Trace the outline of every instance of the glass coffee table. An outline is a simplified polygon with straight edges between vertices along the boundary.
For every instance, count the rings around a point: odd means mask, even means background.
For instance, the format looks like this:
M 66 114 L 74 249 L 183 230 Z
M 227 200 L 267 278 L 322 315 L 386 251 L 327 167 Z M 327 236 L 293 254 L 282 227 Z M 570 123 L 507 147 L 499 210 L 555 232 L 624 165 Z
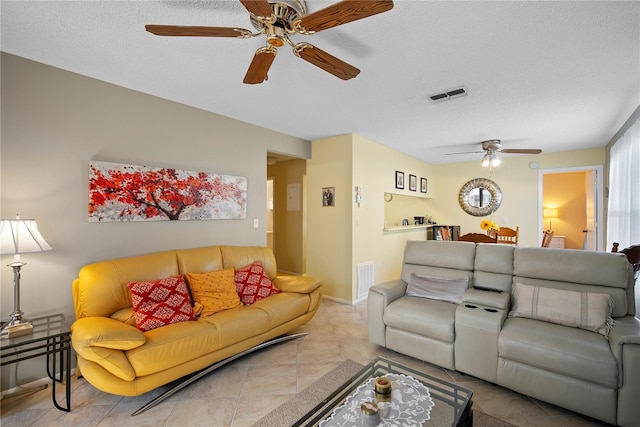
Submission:
M 306 426 L 319 425 L 323 427 L 354 425 L 374 425 L 361 410 L 361 402 L 372 401 L 379 406 L 382 417 L 379 425 L 457 426 L 472 427 L 472 391 L 463 387 L 428 375 L 388 359 L 378 357 L 351 378 L 298 421 L 294 426 Z M 377 400 L 373 389 L 375 378 L 385 377 L 390 380 L 393 389 L 391 401 L 385 402 Z

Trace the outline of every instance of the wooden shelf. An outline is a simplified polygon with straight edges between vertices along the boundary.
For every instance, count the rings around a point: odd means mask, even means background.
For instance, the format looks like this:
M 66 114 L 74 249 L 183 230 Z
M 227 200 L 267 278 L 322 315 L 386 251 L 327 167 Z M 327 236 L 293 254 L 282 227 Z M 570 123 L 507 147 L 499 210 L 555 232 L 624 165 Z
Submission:
M 411 231 L 415 230 L 426 229 L 435 225 L 437 224 L 422 224 L 420 225 L 399 226 L 385 227 L 384 226 L 383 231 L 387 232 L 402 231 Z

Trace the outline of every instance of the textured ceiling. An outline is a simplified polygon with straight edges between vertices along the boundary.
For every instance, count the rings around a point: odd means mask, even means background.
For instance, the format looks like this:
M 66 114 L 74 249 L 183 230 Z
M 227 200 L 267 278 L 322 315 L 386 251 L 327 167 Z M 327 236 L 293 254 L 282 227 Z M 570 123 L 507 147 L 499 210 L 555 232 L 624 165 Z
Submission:
M 247 10 L 237 1 L 1 1 L 1 51 L 309 140 L 352 132 L 434 164 L 480 159 L 479 155 L 443 156 L 446 152 L 475 151 L 485 139 L 502 139 L 505 148 L 542 148 L 544 153 L 605 146 L 640 102 L 640 2 L 583 1 L 510 2 L 396 1 L 391 11 L 309 36 L 294 35 L 294 42 L 307 41 L 362 70 L 356 78 L 345 82 L 294 56 L 289 47 L 280 48 L 265 84 L 247 86 L 241 82 L 255 50 L 264 44 L 264 39 L 157 37 L 145 31 L 144 24 L 231 26 L 252 29 Z M 428 96 L 461 86 L 468 88 L 470 96 L 433 104 Z M 334 3 L 335 1 L 307 1 L 311 13 Z

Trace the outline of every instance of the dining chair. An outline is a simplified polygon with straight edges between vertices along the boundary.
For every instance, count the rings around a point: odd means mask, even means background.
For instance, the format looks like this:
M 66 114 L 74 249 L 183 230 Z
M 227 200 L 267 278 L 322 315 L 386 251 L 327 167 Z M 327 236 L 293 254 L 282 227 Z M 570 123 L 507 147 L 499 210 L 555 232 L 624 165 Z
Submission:
M 634 272 L 634 278 L 637 279 L 640 274 L 640 245 L 633 245 L 619 251 L 619 243 L 615 242 L 614 241 L 611 253 L 624 253 L 626 256 L 630 264 L 632 264 Z
M 478 243 L 497 243 L 498 239 L 497 236 L 492 237 L 482 233 L 469 233 L 462 235 L 458 234 L 458 241 L 462 241 Z
M 497 243 L 504 244 L 511 244 L 518 245 L 519 230 L 518 226 L 514 229 L 507 227 L 500 227 L 497 236 Z
M 544 232 L 541 247 L 543 247 L 548 248 L 551 242 L 554 233 L 555 232 L 551 230 L 547 230 L 545 231 Z

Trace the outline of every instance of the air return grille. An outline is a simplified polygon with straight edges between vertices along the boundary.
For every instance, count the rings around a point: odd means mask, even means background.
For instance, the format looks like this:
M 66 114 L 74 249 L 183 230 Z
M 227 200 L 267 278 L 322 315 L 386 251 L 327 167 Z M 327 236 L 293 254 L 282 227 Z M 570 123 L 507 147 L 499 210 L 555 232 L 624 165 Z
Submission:
M 374 261 L 368 261 L 361 263 L 357 264 L 357 290 L 359 298 L 367 295 L 369 289 L 374 283 Z
M 463 86 L 458 88 L 452 89 L 441 93 L 435 94 L 430 96 L 430 98 L 434 103 L 441 102 L 469 95 L 469 90 Z

